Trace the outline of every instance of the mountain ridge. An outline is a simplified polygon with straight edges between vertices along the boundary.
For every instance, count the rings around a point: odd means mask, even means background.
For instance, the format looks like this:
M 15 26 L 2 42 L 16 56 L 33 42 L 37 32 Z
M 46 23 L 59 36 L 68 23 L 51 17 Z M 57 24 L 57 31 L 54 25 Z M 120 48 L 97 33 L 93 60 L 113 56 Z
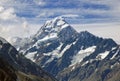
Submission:
M 56 18 L 54 19 L 46 22 L 40 30 L 38 30 L 37 34 L 35 34 L 32 40 L 34 40 L 34 42 L 30 43 L 28 43 L 28 47 L 29 46 L 25 52 L 24 50 L 24 55 L 39 65 L 44 69 L 61 81 L 89 81 L 90 79 L 94 79 L 93 76 L 97 76 L 97 72 L 101 74 L 100 75 L 97 81 L 106 81 L 105 78 L 107 78 L 108 74 L 112 72 L 112 70 L 114 74 L 118 69 L 115 70 L 109 67 L 113 67 L 111 63 L 113 62 L 113 64 L 118 63 L 117 69 L 118 67 L 119 69 L 119 63 L 120 51 L 119 46 L 115 41 L 111 39 L 107 39 L 100 37 L 96 36 L 92 34 L 87 31 L 83 31 L 79 33 L 64 20 L 58 17 Z M 58 26 L 57 24 L 59 21 L 63 21 L 64 24 L 62 24 Z M 65 24 L 68 24 L 63 28 L 61 27 Z M 99 71 L 96 71 L 97 68 Z M 104 73 L 105 70 L 105 75 Z M 107 75 L 106 73 L 107 70 Z M 120 80 L 115 80 L 118 81 Z M 105 64 L 106 62 L 106 66 Z M 87 73 L 86 71 L 87 69 Z
M 9 80 L 10 79 L 13 79 L 14 81 L 18 81 L 16 80 L 18 79 L 22 80 L 22 76 L 25 77 L 31 81 L 46 81 L 50 80 L 51 81 L 56 81 L 56 79 L 54 78 L 49 74 L 43 70 L 42 69 L 42 68 L 31 61 L 27 59 L 21 54 L 19 54 L 19 52 L 10 44 L 6 41 L 4 40 L 6 39 L 2 40 L 4 39 L 0 37 L 0 54 L 1 62 L 5 65 L 1 65 L 0 68 L 1 71 L 0 72 L 1 76 L 5 76 L 4 77 L 0 77 L 0 80 L 5 80 L 6 78 L 7 80 L 8 78 L 8 81 L 12 81 L 13 80 Z M 13 76 L 12 75 L 8 75 L 10 74 L 6 72 L 9 71 L 7 72 L 12 71 L 13 71 L 14 76 L 13 74 Z M 32 77 L 33 75 L 35 78 L 31 79 L 30 76 Z M 13 77 L 16 77 L 16 79 L 12 78 Z M 28 81 L 26 80 L 24 79 L 24 81 Z M 9 78 L 6 77 L 8 76 Z M 37 78 L 39 79 L 37 80 Z M 35 79 L 36 79 L 36 80 L 33 80 Z

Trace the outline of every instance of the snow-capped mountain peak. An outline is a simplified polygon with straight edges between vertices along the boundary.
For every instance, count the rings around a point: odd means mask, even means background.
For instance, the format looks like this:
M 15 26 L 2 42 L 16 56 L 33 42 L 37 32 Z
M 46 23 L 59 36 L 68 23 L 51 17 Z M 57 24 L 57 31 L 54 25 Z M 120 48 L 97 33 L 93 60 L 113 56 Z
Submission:
M 64 20 L 66 19 L 60 16 L 58 17 L 57 17 L 51 20 L 46 21 L 45 26 L 45 28 L 57 28 L 55 27 L 63 28 L 69 26 L 69 24 L 66 24 L 68 23 Z M 66 25 L 66 26 L 65 27 L 65 25 Z
M 51 20 L 46 21 L 46 22 L 42 28 L 41 29 L 41 30 L 50 34 L 51 33 L 57 33 L 61 31 L 62 29 L 67 27 L 70 26 L 65 20 L 65 18 L 64 18 L 60 16 L 61 17 L 57 17 Z
M 120 51 L 119 46 L 113 41 L 115 40 L 99 37 L 92 34 L 87 31 L 82 31 L 79 33 L 67 23 L 63 17 L 57 17 L 57 18 L 47 21 L 34 36 L 31 40 L 35 40 L 34 42 L 25 44 L 24 48 L 27 47 L 27 49 L 23 52 L 25 56 L 33 61 L 39 65 L 41 65 L 44 69 L 52 74 L 53 74 L 53 76 L 57 77 L 58 80 L 63 81 L 69 81 L 67 80 L 74 81 L 85 81 L 85 79 L 92 76 L 90 75 L 98 70 L 100 70 L 100 74 L 101 72 L 101 65 L 103 69 L 104 68 L 108 67 L 108 69 L 103 70 L 101 76 L 105 76 L 102 74 L 105 73 L 105 75 L 107 70 L 107 72 L 110 70 L 108 66 L 112 66 L 117 63 L 120 63 Z M 95 81 L 106 81 L 104 80 L 96 80 L 90 79 L 90 80 Z M 73 78 L 73 80 L 69 80 L 72 78 Z M 86 81 L 90 81 L 88 80 L 86 80 Z
M 36 34 L 35 37 L 37 40 L 42 39 L 52 39 L 50 38 L 54 39 L 52 38 L 58 38 L 60 36 L 61 32 L 63 32 L 65 33 L 63 34 L 68 33 L 70 34 L 71 32 L 71 35 L 76 32 L 70 25 L 66 22 L 64 17 L 58 16 L 60 17 L 57 17 L 51 20 L 46 21 L 45 23 Z

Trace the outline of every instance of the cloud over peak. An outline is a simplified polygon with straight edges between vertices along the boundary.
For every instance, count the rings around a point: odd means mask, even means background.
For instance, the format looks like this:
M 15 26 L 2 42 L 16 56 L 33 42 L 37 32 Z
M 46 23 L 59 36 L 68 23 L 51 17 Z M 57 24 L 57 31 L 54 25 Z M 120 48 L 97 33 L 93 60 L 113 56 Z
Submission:
M 12 34 L 16 33 L 11 30 L 15 30 L 20 33 L 16 35 L 19 36 L 23 36 L 20 34 L 24 33 L 26 37 L 26 35 L 31 31 L 27 29 L 31 27 L 33 29 L 33 28 L 38 27 L 38 28 L 41 27 L 35 24 L 43 24 L 45 21 L 58 16 L 62 16 L 66 17 L 66 20 L 71 24 L 84 24 L 105 23 L 119 23 L 120 21 L 120 4 L 119 6 L 120 0 L 66 0 L 68 1 L 64 0 L 0 0 L 0 36 L 5 36 L 6 38 L 10 36 L 6 33 Z M 32 30 L 33 31 L 34 33 L 34 30 Z M 100 24 L 96 24 L 98 25 Z M 89 28 L 91 28 L 90 26 Z M 105 28 L 105 25 L 104 26 Z M 99 26 L 98 27 L 99 29 Z

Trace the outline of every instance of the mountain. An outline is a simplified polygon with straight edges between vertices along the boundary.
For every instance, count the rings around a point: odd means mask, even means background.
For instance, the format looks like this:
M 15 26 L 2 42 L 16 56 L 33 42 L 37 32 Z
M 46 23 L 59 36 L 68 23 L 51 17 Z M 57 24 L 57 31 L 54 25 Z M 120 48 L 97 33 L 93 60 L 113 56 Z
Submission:
M 48 72 L 54 76 L 60 81 L 119 81 L 120 79 L 120 73 L 119 75 L 120 69 L 120 46 L 115 43 L 114 40 L 110 39 L 106 39 L 104 38 L 98 37 L 92 34 L 87 31 L 78 32 L 72 27 L 67 23 L 63 17 L 57 17 L 57 18 L 47 21 L 33 37 L 29 38 L 30 42 L 29 42 L 20 48 L 22 49 L 24 48 L 27 50 L 21 50 L 27 58 L 31 59 L 31 60 L 39 65 Z M 97 79 L 95 78 L 98 77 Z
M 0 37 L 0 65 L 1 63 L 0 68 L 0 81 L 56 81 L 56 79 L 54 78 L 46 72 L 45 71 L 41 69 L 41 67 L 37 65 L 28 59 L 26 59 L 22 54 L 18 54 L 20 53 L 10 44 L 4 39 Z
M 11 39 L 11 43 L 18 51 L 21 50 L 25 50 L 29 47 L 28 43 L 29 45 L 32 41 L 31 42 L 30 38 L 25 37 L 27 38 L 14 37 Z

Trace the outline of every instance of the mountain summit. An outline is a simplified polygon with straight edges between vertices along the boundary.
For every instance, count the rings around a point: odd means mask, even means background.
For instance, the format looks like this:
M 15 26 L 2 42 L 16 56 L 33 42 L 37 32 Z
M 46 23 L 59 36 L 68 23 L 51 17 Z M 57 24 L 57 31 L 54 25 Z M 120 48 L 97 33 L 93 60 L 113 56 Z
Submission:
M 62 41 L 64 42 L 65 41 L 69 39 L 74 37 L 76 35 L 73 35 L 77 33 L 76 30 L 75 30 L 67 23 L 63 17 L 55 17 L 57 18 L 47 21 L 46 22 L 39 30 L 36 34 L 35 36 L 36 40 L 42 39 L 44 41 L 49 39 L 53 40 L 51 39 L 57 39 L 58 38 Z
M 69 25 L 65 20 L 63 17 L 56 17 L 56 18 L 45 22 L 45 23 L 40 29 L 37 33 L 36 36 L 40 37 L 38 36 L 43 32 L 49 34 L 53 33 L 57 33 L 61 31 L 59 30 L 62 30 L 64 28 L 69 26 Z
M 59 80 L 62 81 L 115 81 L 113 80 L 119 81 L 120 78 L 118 78 L 120 70 L 116 68 L 119 68 L 120 56 L 120 47 L 111 39 L 107 39 L 95 36 L 87 31 L 83 31 L 79 33 L 65 21 L 65 19 L 61 17 L 57 17 L 57 18 L 47 21 L 40 29 L 30 40 L 34 41 L 29 43 L 22 47 L 26 47 L 27 50 L 23 50 L 25 51 L 23 52 L 26 57 L 30 59 L 34 62 L 41 66 L 42 66 L 42 68 L 49 72 Z M 114 74 L 114 72 L 118 73 L 115 75 L 117 76 L 113 76 Z M 112 77 L 107 77 L 110 75 Z M 96 79 L 95 77 L 100 77 Z M 119 71 L 117 72 L 116 72 L 117 70 Z

